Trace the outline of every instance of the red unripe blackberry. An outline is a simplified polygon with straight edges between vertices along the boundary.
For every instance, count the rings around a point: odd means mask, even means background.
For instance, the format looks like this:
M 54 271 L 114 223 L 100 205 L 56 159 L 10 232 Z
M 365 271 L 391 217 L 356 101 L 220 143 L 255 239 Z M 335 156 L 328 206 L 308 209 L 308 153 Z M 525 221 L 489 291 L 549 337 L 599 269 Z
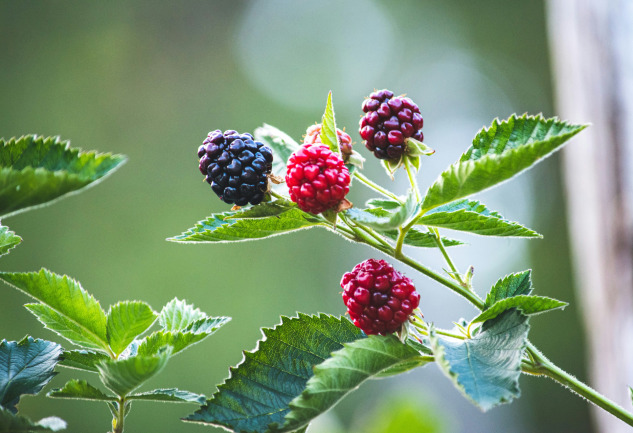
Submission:
M 288 161 L 285 180 L 289 189 L 291 200 L 296 203 L 301 210 L 316 214 L 335 208 L 339 205 L 349 191 L 350 177 L 349 172 L 340 156 L 332 151 L 326 146 L 322 144 L 304 144 L 291 155 Z
M 376 157 L 380 159 L 397 160 L 402 156 L 406 149 L 405 139 L 411 137 L 419 141 L 423 141 L 423 134 L 421 130 L 423 126 L 423 120 L 418 107 L 410 98 L 401 96 L 394 97 L 393 92 L 384 89 L 370 94 L 369 98 L 365 99 L 362 105 L 362 109 L 366 114 L 361 118 L 359 131 L 367 149 L 373 152 Z
M 352 154 L 352 140 L 350 136 L 345 132 L 337 128 L 337 135 L 340 149 L 344 160 L 350 155 Z M 321 132 L 322 124 L 316 124 L 311 126 L 307 129 L 305 138 L 304 139 L 304 144 L 322 144 L 321 137 L 320 138 Z
M 369 259 L 353 267 L 353 271 L 344 274 L 341 281 L 341 286 L 343 290 L 343 299 L 353 323 L 367 334 L 377 334 L 386 335 L 399 330 L 419 304 L 420 297 L 411 280 L 397 271 L 384 260 Z
M 239 134 L 233 130 L 228 130 L 223 133 L 219 130 L 211 131 L 198 150 L 199 168 L 202 174 L 206 175 L 205 179 L 220 199 L 227 203 L 243 206 L 249 203 L 255 205 L 261 202 L 268 188 L 268 175 L 271 171 L 273 156 L 271 149 L 260 142 L 254 140 L 252 135 L 247 133 Z

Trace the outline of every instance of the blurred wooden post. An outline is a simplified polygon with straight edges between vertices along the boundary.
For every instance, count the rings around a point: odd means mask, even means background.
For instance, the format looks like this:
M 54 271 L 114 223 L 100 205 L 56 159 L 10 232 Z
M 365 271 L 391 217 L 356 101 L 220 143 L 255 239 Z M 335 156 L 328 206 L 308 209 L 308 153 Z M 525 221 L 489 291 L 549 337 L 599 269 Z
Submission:
M 548 0 L 547 7 L 551 54 L 557 98 L 557 114 L 574 123 L 585 122 L 593 124 L 578 135 L 564 152 L 564 163 L 567 205 L 577 289 L 582 304 L 588 344 L 591 386 L 626 408 L 633 409 L 628 392 L 628 386 L 633 386 L 633 219 L 633 59 L 633 0 Z M 595 408 L 594 417 L 598 431 L 605 433 L 631 432 L 630 427 L 603 411 Z

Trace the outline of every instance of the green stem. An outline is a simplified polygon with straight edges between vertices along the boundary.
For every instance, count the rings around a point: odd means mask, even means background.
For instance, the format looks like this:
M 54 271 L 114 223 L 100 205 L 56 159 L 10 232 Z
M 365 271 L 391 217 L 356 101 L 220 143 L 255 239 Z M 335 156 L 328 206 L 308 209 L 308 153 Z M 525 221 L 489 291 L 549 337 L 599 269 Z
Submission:
M 457 279 L 460 284 L 464 287 L 466 287 L 466 285 L 462 279 L 460 273 L 456 268 L 445 247 L 443 244 L 439 231 L 435 228 L 429 227 L 429 232 L 434 235 L 435 241 L 443 256 L 446 262 L 450 268 L 452 272 Z
M 401 204 L 403 204 L 403 202 L 398 196 L 372 181 L 363 174 L 357 171 L 353 175 L 360 181 L 370 188 L 389 198 L 396 201 Z
M 126 401 L 125 396 L 121 396 L 118 401 L 118 411 L 117 415 L 113 421 L 113 433 L 123 433 L 124 429 L 124 425 L 125 409 Z
M 412 171 L 409 160 L 406 156 L 404 157 L 405 169 L 410 183 L 415 193 L 416 198 L 416 202 L 419 203 L 421 200 L 421 198 L 418 185 L 416 179 L 415 180 L 415 175 Z

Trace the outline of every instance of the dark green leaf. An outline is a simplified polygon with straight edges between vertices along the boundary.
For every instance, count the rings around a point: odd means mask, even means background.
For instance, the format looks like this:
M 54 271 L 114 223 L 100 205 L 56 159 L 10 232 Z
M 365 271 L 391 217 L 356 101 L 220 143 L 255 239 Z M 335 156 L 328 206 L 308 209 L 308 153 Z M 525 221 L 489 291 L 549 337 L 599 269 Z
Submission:
M 500 300 L 521 295 L 529 295 L 532 291 L 531 274 L 531 270 L 527 270 L 525 271 L 508 275 L 497 281 L 488 294 L 485 301 L 484 310 L 490 307 Z
M 106 401 L 116 401 L 117 397 L 104 394 L 102 391 L 89 384 L 84 380 L 79 380 L 73 379 L 66 383 L 61 389 L 57 389 L 50 391 L 47 395 L 48 397 L 57 398 L 64 398 L 85 400 Z
M 0 433 L 19 433 L 55 431 L 66 429 L 66 423 L 62 419 L 55 417 L 47 417 L 35 423 L 26 417 L 12 413 L 4 408 L 0 407 Z
M 345 344 L 343 349 L 334 352 L 330 358 L 314 367 L 314 375 L 309 379 L 303 392 L 290 403 L 291 412 L 286 415 L 286 422 L 282 429 L 272 431 L 291 431 L 307 424 L 313 419 L 334 405 L 347 394 L 355 389 L 368 379 L 379 377 L 383 372 L 397 370 L 403 372 L 424 364 L 429 361 L 421 357 L 420 353 L 409 346 L 399 341 L 397 337 L 392 335 L 387 337 L 379 336 L 372 336 Z
M 322 118 L 322 126 L 320 136 L 322 143 L 327 146 L 335 153 L 341 155 L 340 146 L 336 130 L 335 114 L 332 102 L 332 92 L 330 91 L 328 95 L 325 112 Z
M 73 350 L 71 351 L 64 351 L 58 364 L 59 365 L 71 368 L 94 372 L 98 372 L 97 364 L 102 361 L 111 358 L 103 353 L 84 350 Z
M 462 155 L 461 159 L 445 170 L 428 190 L 422 206 L 423 211 L 426 212 L 436 207 L 468 196 L 474 193 L 487 189 L 507 180 L 529 168 L 558 149 L 567 141 L 587 126 L 585 125 L 575 125 L 563 122 L 555 118 L 545 119 L 541 116 L 513 116 L 504 121 L 495 120 L 490 128 L 481 130 L 474 139 L 471 147 Z
M 10 231 L 8 227 L 0 225 L 0 256 L 7 254 L 10 250 L 16 246 L 22 241 L 21 237 L 16 235 L 14 232 Z
M 147 330 L 154 322 L 157 316 L 150 306 L 143 302 L 139 301 L 122 301 L 110 307 L 107 316 L 107 331 L 108 341 L 111 348 L 115 355 L 122 353 L 133 340 Z
M 503 313 L 494 319 L 484 322 L 481 332 L 470 339 L 462 340 L 446 338 L 438 335 L 432 330 L 430 338 L 436 361 L 441 369 L 460 391 L 477 406 L 485 411 L 499 404 L 509 402 L 520 395 L 518 381 L 521 371 L 521 359 L 529 328 L 526 317 L 515 309 Z
M 380 212 L 375 211 L 378 209 L 368 209 L 364 210 L 353 207 L 345 211 L 345 215 L 357 223 L 362 224 L 380 231 L 384 231 L 400 227 L 412 216 L 416 209 L 417 205 L 415 199 L 414 191 L 410 191 L 404 204 L 400 205 L 392 211 L 388 211 L 378 208 Z
M 274 153 L 273 164 L 273 172 L 276 176 L 285 177 L 286 171 L 286 164 L 290 156 L 295 150 L 299 148 L 299 144 L 289 136 L 280 130 L 268 124 L 264 124 L 262 127 L 258 127 L 254 132 L 254 138 L 257 140 L 262 142 L 272 149 Z
M 516 308 L 526 315 L 532 315 L 555 309 L 563 308 L 569 304 L 549 297 L 521 295 L 516 296 L 499 300 L 485 310 L 472 320 L 472 323 L 483 322 L 494 318 L 498 316 L 502 313 L 512 308 Z
M 189 402 L 193 403 L 204 404 L 206 399 L 204 395 L 192 393 L 174 388 L 168 389 L 159 389 L 137 394 L 133 394 L 128 397 L 128 400 L 141 400 L 167 402 Z
M 128 394 L 138 388 L 146 381 L 161 371 L 166 364 L 171 354 L 171 347 L 166 347 L 161 350 L 154 356 L 145 356 L 137 355 L 126 359 L 112 360 L 105 360 L 97 365 L 100 378 L 105 386 L 119 396 L 123 396 Z
M 463 231 L 481 235 L 490 236 L 532 237 L 541 238 L 543 236 L 525 227 L 518 223 L 507 220 L 497 212 L 491 211 L 478 201 L 471 201 L 467 199 L 462 199 L 433 209 L 418 219 L 417 224 Z
M 96 183 L 124 163 L 126 159 L 123 155 L 100 154 L 95 152 L 82 152 L 76 148 L 71 148 L 68 141 L 62 141 L 57 137 L 40 137 L 33 134 L 8 140 L 0 139 L 0 216 L 6 217 L 46 203 Z
M 25 305 L 46 327 L 75 344 L 88 348 L 109 351 L 106 333 L 106 316 L 99 303 L 81 287 L 80 283 L 69 277 L 55 274 L 43 268 L 39 272 L 23 273 L 0 273 L 1 279 L 42 303 Z
M 200 409 L 184 420 L 222 426 L 239 432 L 266 432 L 270 424 L 281 426 L 285 421 L 284 417 L 290 410 L 288 403 L 303 391 L 308 380 L 313 374 L 313 367 L 331 356 L 332 352 L 342 349 L 344 343 L 363 338 L 364 334 L 347 319 L 325 315 L 309 316 L 300 313 L 298 318 L 282 317 L 282 323 L 271 329 L 263 329 L 264 339 L 259 342 L 256 350 L 252 352 L 244 352 L 244 360 L 236 367 L 231 368 L 231 375 L 219 388 L 218 392 Z
M 205 220 L 199 222 L 192 228 L 180 235 L 166 240 L 186 243 L 201 242 L 234 242 L 265 238 L 280 235 L 289 232 L 321 225 L 328 226 L 325 222 L 319 218 L 302 211 L 295 207 L 278 215 L 269 217 L 252 219 L 230 219 L 234 213 L 213 214 Z
M 16 407 L 22 394 L 36 394 L 55 376 L 54 369 L 62 352 L 61 346 L 52 342 L 33 338 L 29 336 L 18 342 L 4 340 L 0 341 L 0 405 L 14 413 L 18 412 Z

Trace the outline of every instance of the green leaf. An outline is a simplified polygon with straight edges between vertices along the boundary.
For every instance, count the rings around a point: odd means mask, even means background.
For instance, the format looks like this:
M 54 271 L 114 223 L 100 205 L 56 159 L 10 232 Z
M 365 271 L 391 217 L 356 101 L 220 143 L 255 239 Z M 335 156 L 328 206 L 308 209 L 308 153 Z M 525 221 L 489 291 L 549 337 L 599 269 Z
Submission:
M 466 199 L 462 199 L 445 205 L 436 207 L 418 219 L 417 224 L 463 231 L 486 236 L 495 236 L 530 237 L 542 238 L 542 236 L 534 231 L 521 225 L 521 224 L 507 220 L 497 212 L 491 211 L 478 201 L 473 201 Z
M 256 128 L 253 135 L 255 139 L 262 142 L 273 150 L 274 156 L 272 164 L 272 171 L 274 175 L 284 177 L 286 173 L 286 164 L 291 154 L 301 146 L 288 135 L 277 128 L 267 124 L 262 125 L 264 126 Z
M 485 411 L 499 404 L 509 402 L 520 395 L 518 381 L 521 371 L 521 359 L 529 328 L 527 317 L 516 310 L 509 310 L 492 320 L 484 322 L 481 332 L 471 339 L 461 340 L 445 338 L 438 335 L 432 330 L 430 334 L 430 341 L 439 367 L 461 392 L 476 405 Z
M 332 102 L 332 92 L 330 91 L 328 95 L 325 112 L 322 118 L 322 125 L 320 137 L 323 144 L 327 146 L 335 153 L 341 155 L 340 145 L 338 141 L 336 130 L 335 114 Z
M 239 432 L 266 432 L 270 423 L 281 427 L 285 421 L 284 417 L 290 410 L 288 403 L 303 391 L 308 380 L 313 374 L 313 367 L 331 356 L 332 352 L 342 349 L 344 343 L 363 338 L 364 334 L 347 319 L 327 315 L 309 316 L 301 314 L 295 318 L 282 317 L 282 322 L 274 328 L 262 330 L 264 337 L 254 352 L 244 352 L 244 358 L 238 366 L 230 369 L 230 377 L 222 384 L 218 386 L 218 391 L 196 412 L 184 420 L 222 426 Z
M 527 270 L 521 272 L 508 275 L 497 281 L 488 294 L 485 301 L 484 310 L 490 307 L 500 300 L 521 295 L 529 295 L 532 291 L 531 274 L 531 270 Z
M 4 340 L 0 341 L 0 405 L 14 413 L 18 412 L 16 407 L 22 394 L 36 394 L 56 375 L 54 369 L 62 352 L 61 346 L 49 341 L 37 339 L 28 336 L 18 342 Z
M 110 347 L 116 356 L 124 351 L 133 340 L 144 332 L 153 324 L 157 317 L 157 313 L 153 311 L 149 305 L 140 301 L 122 301 L 110 307 L 107 316 L 107 334 Z
M 433 248 L 437 247 L 434 234 L 420 231 L 412 227 L 405 236 L 404 243 L 406 245 L 418 247 Z M 445 247 L 463 245 L 464 243 L 458 240 L 442 237 L 442 242 Z M 397 240 L 399 234 L 397 230 L 388 230 L 381 233 L 393 240 Z
M 585 125 L 573 125 L 554 118 L 545 119 L 541 116 L 512 116 L 503 122 L 495 119 L 490 128 L 481 130 L 474 139 L 472 145 L 457 162 L 444 171 L 428 190 L 422 206 L 423 211 L 426 212 L 443 204 L 451 202 L 492 187 L 522 172 L 557 150 L 567 141 L 587 126 Z
M 204 312 L 183 300 L 179 300 L 178 298 L 175 298 L 164 306 L 158 318 L 158 322 L 164 331 L 180 331 L 189 329 L 194 323 L 202 319 L 207 319 L 208 317 Z
M 0 256 L 7 254 L 9 251 L 20 243 L 21 243 L 22 239 L 21 237 L 16 235 L 14 232 L 10 231 L 8 227 L 0 225 Z
M 271 217 L 277 216 L 287 211 L 297 207 L 298 206 L 289 200 L 277 199 L 270 202 L 263 202 L 257 205 L 244 208 L 242 208 L 238 211 L 234 212 L 231 216 L 227 216 L 226 219 L 260 218 Z
M 196 226 L 179 235 L 166 239 L 170 241 L 186 243 L 201 242 L 235 242 L 266 238 L 283 234 L 293 231 L 318 226 L 328 226 L 321 219 L 295 208 L 293 208 L 278 215 L 263 218 L 231 220 L 233 213 L 229 212 L 212 215 L 205 220 L 198 222 Z
M 345 344 L 343 349 L 334 352 L 330 358 L 314 367 L 314 375 L 309 379 L 303 392 L 290 403 L 291 412 L 286 415 L 286 422 L 282 429 L 272 431 L 291 431 L 307 424 L 313 419 L 334 405 L 347 394 L 355 389 L 368 379 L 379 377 L 381 373 L 398 368 L 403 371 L 426 364 L 425 358 L 421 357 L 419 352 L 402 342 L 396 337 L 392 335 L 387 337 L 379 336 L 372 336 Z
M 125 162 L 126 158 L 121 155 L 102 154 L 94 152 L 82 152 L 76 148 L 71 148 L 69 142 L 60 140 L 59 137 L 41 137 L 34 134 L 8 140 L 0 139 L 0 216 L 7 217 L 44 204 L 96 183 L 115 170 Z
M 38 272 L 24 273 L 0 273 L 0 279 L 15 287 L 40 302 L 42 304 L 27 304 L 26 307 L 49 329 L 57 333 L 74 344 L 88 348 L 103 350 L 107 353 L 109 351 L 106 333 L 106 316 L 99 303 L 81 287 L 80 283 L 65 275 L 61 276 L 44 269 Z
M 168 389 L 159 389 L 137 394 L 133 394 L 128 397 L 128 400 L 141 400 L 165 402 L 189 402 L 193 403 L 204 404 L 206 399 L 204 395 L 192 393 L 187 391 L 181 390 L 174 388 L 170 388 Z
M 98 372 L 97 364 L 106 359 L 110 359 L 110 357 L 100 352 L 96 352 L 84 350 L 73 350 L 69 351 L 64 351 L 62 354 L 58 365 L 76 369 L 94 372 Z
M 171 354 L 172 348 L 166 347 L 153 356 L 147 356 L 137 355 L 126 359 L 112 360 L 105 360 L 97 365 L 99 376 L 105 386 L 119 396 L 125 396 L 139 387 L 146 381 L 161 371 L 166 364 Z
M 485 310 L 472 320 L 472 323 L 483 322 L 495 318 L 505 311 L 514 308 L 518 309 L 525 315 L 532 315 L 552 310 L 567 307 L 567 303 L 548 297 L 521 295 L 499 300 Z
M 364 210 L 353 207 L 345 211 L 345 215 L 357 223 L 362 224 L 380 231 L 388 230 L 400 227 L 412 216 L 415 211 L 417 206 L 414 192 L 410 190 L 405 203 L 400 205 L 392 211 L 387 211 L 381 208 L 367 209 Z
M 64 398 L 85 400 L 108 401 L 117 401 L 117 397 L 104 394 L 102 391 L 89 384 L 84 380 L 78 380 L 74 379 L 67 382 L 62 388 L 53 390 L 46 394 L 48 397 L 57 398 Z
M 401 203 L 394 200 L 386 199 L 379 199 L 375 198 L 373 199 L 369 199 L 366 203 L 367 207 L 377 208 L 381 208 L 385 210 L 389 210 L 389 211 L 397 209 L 401 207 Z
M 43 431 L 58 431 L 66 428 L 66 422 L 59 418 L 55 417 L 47 417 L 35 423 L 28 418 L 23 416 L 11 413 L 10 411 L 0 407 L 0 433 L 23 433 Z

